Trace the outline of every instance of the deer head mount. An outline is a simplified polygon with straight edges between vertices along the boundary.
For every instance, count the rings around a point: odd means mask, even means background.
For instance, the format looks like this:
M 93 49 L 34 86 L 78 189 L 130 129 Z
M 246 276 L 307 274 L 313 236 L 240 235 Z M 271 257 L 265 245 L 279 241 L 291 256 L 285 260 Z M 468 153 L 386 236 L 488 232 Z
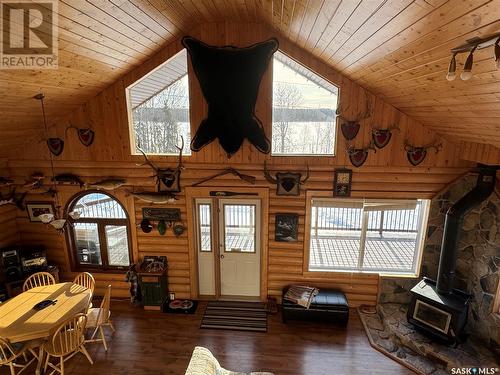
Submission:
M 181 135 L 181 146 L 175 146 L 179 151 L 179 159 L 178 164 L 176 168 L 161 168 L 159 167 L 147 157 L 146 153 L 138 146 L 137 149 L 141 152 L 145 159 L 145 163 L 137 165 L 141 166 L 148 165 L 153 169 L 155 173 L 152 177 L 156 177 L 157 189 L 158 191 L 162 191 L 176 193 L 181 191 L 180 184 L 180 178 L 181 172 L 184 167 L 182 163 L 182 154 L 184 146 L 184 140 Z M 160 188 L 163 184 L 163 189 Z
M 349 107 L 348 105 L 346 109 L 341 108 L 343 106 L 339 106 L 336 111 L 337 116 L 340 120 L 341 131 L 343 135 L 346 140 L 353 140 L 357 135 L 359 131 L 360 127 L 360 122 L 367 118 L 372 116 L 373 112 L 372 108 L 371 101 L 365 93 L 366 99 L 366 107 L 364 111 L 359 113 L 353 118 L 346 118 L 344 114 Z
M 404 147 L 407 153 L 407 157 L 410 163 L 414 166 L 416 166 L 423 162 L 427 154 L 427 150 L 432 149 L 437 153 L 442 149 L 442 144 L 435 143 L 423 146 L 417 146 L 411 145 L 406 139 Z
M 277 185 L 276 195 L 285 196 L 296 196 L 300 195 L 300 185 L 305 183 L 309 178 L 309 167 L 307 166 L 306 176 L 302 180 L 302 174 L 297 172 L 277 172 L 273 178 L 267 168 L 267 164 L 265 161 L 264 166 L 264 175 L 267 181 L 273 184 Z
M 373 143 L 377 148 L 381 149 L 386 146 L 389 142 L 392 136 L 392 131 L 395 130 L 399 132 L 400 130 L 398 126 L 396 125 L 392 125 L 388 128 L 384 129 L 376 128 L 372 127 L 372 137 Z
M 370 144 L 363 148 L 356 148 L 352 145 L 348 146 L 347 151 L 351 164 L 356 167 L 359 167 L 363 165 L 367 159 L 369 151 L 369 150 L 373 150 L 376 154 L 376 149 L 373 144 L 373 140 Z

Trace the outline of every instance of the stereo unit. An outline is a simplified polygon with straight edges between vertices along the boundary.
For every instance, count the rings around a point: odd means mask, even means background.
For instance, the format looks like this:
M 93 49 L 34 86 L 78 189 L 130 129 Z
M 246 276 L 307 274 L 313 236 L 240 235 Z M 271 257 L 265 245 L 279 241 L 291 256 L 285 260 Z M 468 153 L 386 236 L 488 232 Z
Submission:
M 2 262 L 1 262 L 4 269 L 5 269 L 12 266 L 19 266 L 20 264 L 20 259 L 18 250 L 14 249 L 9 249 L 7 250 L 3 250 L 1 258 Z
M 25 276 L 28 276 L 34 273 L 47 270 L 47 260 L 46 253 L 45 249 L 41 248 L 33 248 L 29 249 L 22 249 L 21 263 L 23 271 Z

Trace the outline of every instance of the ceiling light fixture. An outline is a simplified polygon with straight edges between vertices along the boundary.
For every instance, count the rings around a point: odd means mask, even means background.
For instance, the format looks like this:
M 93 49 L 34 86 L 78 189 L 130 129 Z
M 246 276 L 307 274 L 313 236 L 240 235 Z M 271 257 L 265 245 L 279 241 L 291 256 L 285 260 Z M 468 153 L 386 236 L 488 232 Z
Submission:
M 473 75 L 472 73 L 473 59 L 473 54 L 477 47 L 476 45 L 470 52 L 467 58 L 462 72 L 460 76 L 461 79 L 465 81 L 471 79 Z
M 456 77 L 456 55 L 463 53 L 468 53 L 467 59 L 466 59 L 463 70 L 460 76 L 462 80 L 470 80 L 473 76 L 472 72 L 474 59 L 473 55 L 476 50 L 479 50 L 493 46 L 494 50 L 494 58 L 496 69 L 500 69 L 500 32 L 483 38 L 477 37 L 467 40 L 465 44 L 451 49 L 452 57 L 449 64 L 446 79 L 449 81 L 453 81 Z
M 455 79 L 456 75 L 456 53 L 454 53 L 450 62 L 447 75 L 446 74 L 446 78 L 448 81 L 452 81 Z
M 61 206 L 59 200 L 59 196 L 56 184 L 55 177 L 55 170 L 54 165 L 53 154 L 49 151 L 49 157 L 51 169 L 52 176 L 53 186 L 52 188 L 54 192 L 55 206 L 56 214 L 43 214 L 39 216 L 40 220 L 45 224 L 49 225 L 61 232 L 63 232 L 70 219 L 76 220 L 80 217 L 80 213 L 77 211 L 73 211 L 68 214 L 68 218 L 64 218 L 61 214 Z M 39 93 L 32 98 L 40 101 L 41 105 L 44 126 L 45 134 L 46 139 L 49 139 L 48 134 L 48 127 L 46 119 L 45 109 L 44 102 L 45 95 L 43 93 Z M 57 218 L 58 216 L 63 218 L 59 219 Z
M 494 53 L 495 65 L 497 70 L 500 70 L 500 37 L 499 37 L 496 42 L 494 48 Z

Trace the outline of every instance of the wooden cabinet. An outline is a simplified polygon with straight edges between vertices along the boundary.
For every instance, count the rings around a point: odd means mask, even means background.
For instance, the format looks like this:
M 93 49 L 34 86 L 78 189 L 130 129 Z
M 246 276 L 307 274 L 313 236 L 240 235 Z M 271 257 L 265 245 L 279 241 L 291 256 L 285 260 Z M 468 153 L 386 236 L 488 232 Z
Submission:
M 149 310 L 161 310 L 161 307 L 164 301 L 167 297 L 168 291 L 168 282 L 167 275 L 166 271 L 161 273 L 147 272 L 138 272 L 138 279 L 141 289 L 144 309 Z

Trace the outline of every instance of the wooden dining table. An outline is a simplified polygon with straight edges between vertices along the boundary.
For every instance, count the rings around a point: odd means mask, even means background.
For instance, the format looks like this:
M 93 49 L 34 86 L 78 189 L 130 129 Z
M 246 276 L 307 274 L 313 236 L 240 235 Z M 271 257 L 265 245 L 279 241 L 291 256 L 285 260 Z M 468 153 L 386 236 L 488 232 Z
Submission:
M 71 282 L 67 282 L 33 288 L 20 294 L 0 305 L 0 337 L 7 339 L 12 343 L 34 340 L 47 340 L 56 329 L 66 320 L 79 313 L 85 312 L 89 305 L 92 294 L 90 289 L 81 286 Z M 42 344 L 39 350 L 39 357 L 36 372 L 37 375 L 41 373 L 44 353 Z M 38 303 L 45 300 L 53 300 L 55 303 L 41 310 L 37 310 L 33 307 Z

